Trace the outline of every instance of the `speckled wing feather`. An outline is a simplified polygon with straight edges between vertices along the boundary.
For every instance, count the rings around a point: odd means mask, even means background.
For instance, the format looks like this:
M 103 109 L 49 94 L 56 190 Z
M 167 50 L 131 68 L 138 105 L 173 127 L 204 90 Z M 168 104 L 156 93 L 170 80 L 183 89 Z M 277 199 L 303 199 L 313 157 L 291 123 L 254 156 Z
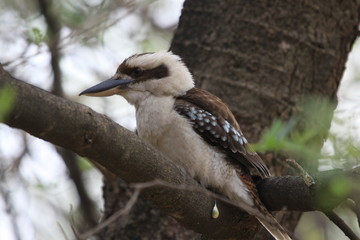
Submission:
M 209 143 L 219 148 L 232 158 L 238 161 L 246 167 L 253 167 L 264 177 L 270 176 L 269 171 L 262 159 L 258 156 L 256 152 L 252 151 L 246 139 L 241 131 L 238 123 L 230 110 L 219 98 L 204 90 L 193 88 L 184 95 L 177 97 L 175 103 L 175 110 L 180 114 L 189 119 L 193 125 L 194 130 L 205 140 Z

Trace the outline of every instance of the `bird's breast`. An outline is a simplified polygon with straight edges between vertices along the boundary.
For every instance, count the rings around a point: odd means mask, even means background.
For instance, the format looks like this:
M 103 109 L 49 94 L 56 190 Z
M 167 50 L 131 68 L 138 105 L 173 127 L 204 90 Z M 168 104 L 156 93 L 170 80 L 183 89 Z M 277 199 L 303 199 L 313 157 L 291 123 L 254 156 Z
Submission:
M 213 147 L 208 145 L 193 129 L 191 124 L 188 120 L 177 113 L 174 109 L 174 99 L 169 97 L 152 97 L 138 106 L 136 114 L 137 124 L 137 128 L 139 136 L 159 150 L 174 162 L 183 167 L 194 177 L 197 177 L 204 185 L 208 185 L 210 179 L 222 179 L 221 175 L 228 175 L 228 165 L 224 159 L 224 154 L 218 151 Z

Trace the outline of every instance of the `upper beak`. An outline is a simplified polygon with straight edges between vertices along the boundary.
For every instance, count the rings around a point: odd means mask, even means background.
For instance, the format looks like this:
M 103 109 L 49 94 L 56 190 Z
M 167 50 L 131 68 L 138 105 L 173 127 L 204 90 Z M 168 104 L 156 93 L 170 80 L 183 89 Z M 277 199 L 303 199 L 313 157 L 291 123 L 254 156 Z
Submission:
M 100 83 L 81 92 L 79 95 L 96 96 L 108 96 L 113 95 L 119 93 L 119 90 L 127 88 L 132 81 L 131 79 L 116 79 L 113 77 L 110 78 Z

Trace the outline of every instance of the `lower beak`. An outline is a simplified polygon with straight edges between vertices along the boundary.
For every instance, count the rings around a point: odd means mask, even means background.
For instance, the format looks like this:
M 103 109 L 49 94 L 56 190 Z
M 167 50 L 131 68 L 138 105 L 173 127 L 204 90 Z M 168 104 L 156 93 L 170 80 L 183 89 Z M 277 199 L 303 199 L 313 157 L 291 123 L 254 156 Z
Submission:
M 100 83 L 81 92 L 79 95 L 96 96 L 110 96 L 119 93 L 120 89 L 126 89 L 132 81 L 133 80 L 127 79 L 116 79 L 113 77 L 111 78 L 106 80 Z

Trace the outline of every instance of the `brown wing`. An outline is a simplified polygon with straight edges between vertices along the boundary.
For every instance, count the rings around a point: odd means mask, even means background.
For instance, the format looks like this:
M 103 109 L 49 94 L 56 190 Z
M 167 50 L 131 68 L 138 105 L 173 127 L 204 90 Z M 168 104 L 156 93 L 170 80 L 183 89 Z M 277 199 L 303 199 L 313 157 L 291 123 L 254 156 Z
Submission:
M 204 90 L 193 88 L 184 95 L 177 97 L 174 108 L 177 112 L 190 120 L 193 125 L 194 130 L 205 140 L 209 143 L 219 148 L 226 153 L 233 159 L 235 159 L 248 168 L 253 167 L 264 177 L 270 176 L 269 171 L 265 164 L 256 152 L 252 151 L 246 139 L 241 131 L 238 123 L 230 110 L 219 98 Z

